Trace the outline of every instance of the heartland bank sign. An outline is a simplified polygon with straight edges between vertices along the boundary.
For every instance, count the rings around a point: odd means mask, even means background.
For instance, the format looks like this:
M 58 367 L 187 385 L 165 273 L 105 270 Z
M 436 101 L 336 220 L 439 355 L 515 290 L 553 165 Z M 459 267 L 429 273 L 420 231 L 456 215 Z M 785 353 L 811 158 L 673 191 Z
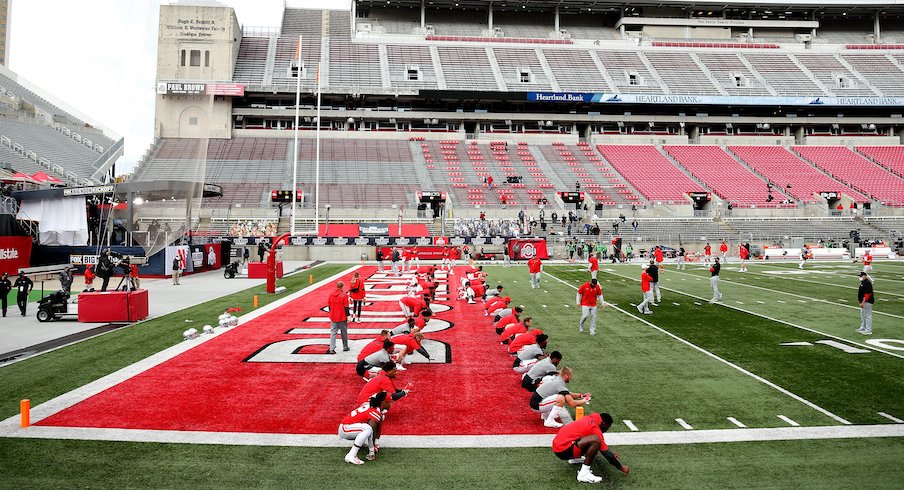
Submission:
M 777 105 L 788 106 L 860 106 L 885 107 L 904 106 L 904 97 L 792 97 L 770 96 L 716 96 L 627 94 L 583 93 L 554 93 L 528 92 L 527 101 L 540 102 L 554 102 L 567 103 L 572 102 L 610 104 L 615 103 L 632 104 L 693 105 L 752 105 L 773 106 Z

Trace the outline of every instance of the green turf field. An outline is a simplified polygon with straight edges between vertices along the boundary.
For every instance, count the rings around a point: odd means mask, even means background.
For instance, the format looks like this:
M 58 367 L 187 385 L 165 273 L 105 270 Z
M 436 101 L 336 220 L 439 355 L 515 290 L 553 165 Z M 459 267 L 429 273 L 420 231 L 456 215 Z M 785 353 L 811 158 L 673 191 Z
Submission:
M 802 426 L 841 426 L 846 424 L 894 424 L 878 412 L 904 418 L 904 263 L 877 262 L 874 273 L 877 296 L 872 337 L 856 334 L 860 314 L 856 304 L 857 266 L 843 263 L 810 263 L 802 273 L 795 263 L 753 264 L 744 275 L 731 263 L 722 270 L 722 304 L 710 304 L 709 273 L 694 265 L 677 272 L 672 264 L 659 276 L 664 300 L 651 315 L 640 315 L 633 305 L 640 301 L 639 265 L 601 265 L 600 279 L 610 306 L 599 314 L 597 336 L 577 333 L 580 311 L 575 302 L 575 288 L 590 277 L 581 265 L 546 265 L 542 290 L 530 290 L 526 266 L 486 267 L 493 286 L 498 281 L 550 337 L 549 349 L 563 352 L 563 364 L 575 368 L 572 390 L 593 392 L 593 410 L 607 410 L 617 420 L 612 432 L 630 432 L 626 419 L 640 431 L 686 431 L 675 420 L 680 418 L 695 429 L 738 429 L 729 417 L 749 427 L 789 427 L 788 419 Z M 575 469 L 555 459 L 546 448 L 404 450 L 384 448 L 377 463 L 358 468 L 343 463 L 341 449 L 220 446 L 0 439 L 0 481 L 4 486 L 166 488 L 326 487 L 510 488 L 575 486 Z M 904 438 L 628 446 L 616 449 L 633 471 L 628 477 L 600 465 L 595 472 L 604 476 L 603 484 L 623 488 L 901 488 L 904 481 Z M 255 291 L 249 290 L 0 369 L 0 418 L 16 414 L 19 399 L 29 396 L 36 405 L 177 343 L 186 319 L 207 322 L 228 306 L 248 306 Z M 293 292 L 308 285 L 307 273 L 281 281 Z M 325 265 L 311 270 L 317 280 L 334 274 L 347 266 Z M 781 346 L 794 341 L 811 345 Z

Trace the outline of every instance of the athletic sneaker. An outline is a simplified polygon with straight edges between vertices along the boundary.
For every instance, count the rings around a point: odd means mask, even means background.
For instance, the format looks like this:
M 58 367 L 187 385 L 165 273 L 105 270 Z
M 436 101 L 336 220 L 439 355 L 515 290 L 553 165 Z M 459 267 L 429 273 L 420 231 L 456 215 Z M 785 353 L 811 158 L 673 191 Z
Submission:
M 596 332 L 594 331 L 590 331 L 590 335 L 592 336 L 595 336 L 596 334 Z
M 864 330 L 860 331 L 857 331 L 863 335 L 872 335 L 872 331 L 870 330 Z
M 345 457 L 345 462 L 352 464 L 359 465 L 361 465 L 365 463 L 358 458 L 359 457 L 347 455 Z
M 579 328 L 579 333 L 583 333 L 584 331 L 583 327 L 581 325 Z
M 336 354 L 336 351 L 334 350 L 328 350 L 325 354 L 332 355 Z
M 403 365 L 397 365 L 397 370 L 402 371 L 407 371 L 407 367 L 406 369 Z
M 644 313 L 643 307 L 642 309 L 639 305 L 636 307 L 637 309 L 640 313 Z
M 544 421 L 544 426 L 546 427 L 555 428 L 559 428 L 563 426 L 563 424 L 559 422 L 558 422 L 552 417 L 546 417 Z
M 346 347 L 343 348 L 343 351 L 346 352 L 350 351 L 350 348 L 346 346 Z
M 644 311 L 643 314 L 648 315 L 652 315 L 653 313 L 652 311 L 646 310 L 648 311 Z
M 597 483 L 601 482 L 602 478 L 593 474 L 591 470 L 587 469 L 585 472 L 584 467 L 582 467 L 577 476 L 577 482 L 593 483 Z
M 367 460 L 370 461 L 374 461 L 375 459 L 375 453 L 369 453 L 366 457 Z

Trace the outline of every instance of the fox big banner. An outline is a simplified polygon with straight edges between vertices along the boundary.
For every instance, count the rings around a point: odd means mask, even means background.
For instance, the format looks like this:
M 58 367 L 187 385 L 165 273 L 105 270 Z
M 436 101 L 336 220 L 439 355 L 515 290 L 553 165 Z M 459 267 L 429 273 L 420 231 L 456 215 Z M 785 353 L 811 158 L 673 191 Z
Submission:
M 12 275 L 17 274 L 20 268 L 25 268 L 29 267 L 32 247 L 32 241 L 30 236 L 0 236 L 0 274 L 5 273 Z

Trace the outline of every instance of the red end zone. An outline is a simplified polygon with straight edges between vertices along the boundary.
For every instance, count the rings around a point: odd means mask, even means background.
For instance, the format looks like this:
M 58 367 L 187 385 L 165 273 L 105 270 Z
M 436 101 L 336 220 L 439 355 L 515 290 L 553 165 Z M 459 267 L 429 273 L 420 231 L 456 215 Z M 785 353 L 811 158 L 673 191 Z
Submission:
M 194 431 L 306 434 L 334 434 L 339 420 L 356 407 L 357 396 L 364 383 L 354 372 L 356 353 L 383 328 L 391 328 L 402 322 L 397 300 L 402 294 L 398 280 L 377 273 L 373 266 L 358 269 L 369 285 L 364 323 L 349 324 L 349 330 L 369 329 L 368 333 L 350 335 L 352 352 L 326 356 L 329 323 L 322 309 L 336 283 L 332 282 L 81 402 L 40 421 L 37 425 L 52 426 Z M 429 363 L 418 353 L 407 371 L 398 374 L 396 386 L 413 383 L 412 393 L 395 404 L 387 417 L 383 433 L 401 435 L 460 435 L 552 433 L 528 407 L 529 395 L 519 386 L 519 376 L 511 370 L 511 358 L 500 344 L 480 305 L 470 305 L 453 299 L 459 277 L 451 276 L 451 300 L 438 297 L 436 310 L 445 310 L 434 316 L 438 331 L 425 333 L 427 339 L 443 343 L 430 344 L 431 358 L 436 353 L 448 354 L 447 362 Z M 348 284 L 352 274 L 341 277 Z

